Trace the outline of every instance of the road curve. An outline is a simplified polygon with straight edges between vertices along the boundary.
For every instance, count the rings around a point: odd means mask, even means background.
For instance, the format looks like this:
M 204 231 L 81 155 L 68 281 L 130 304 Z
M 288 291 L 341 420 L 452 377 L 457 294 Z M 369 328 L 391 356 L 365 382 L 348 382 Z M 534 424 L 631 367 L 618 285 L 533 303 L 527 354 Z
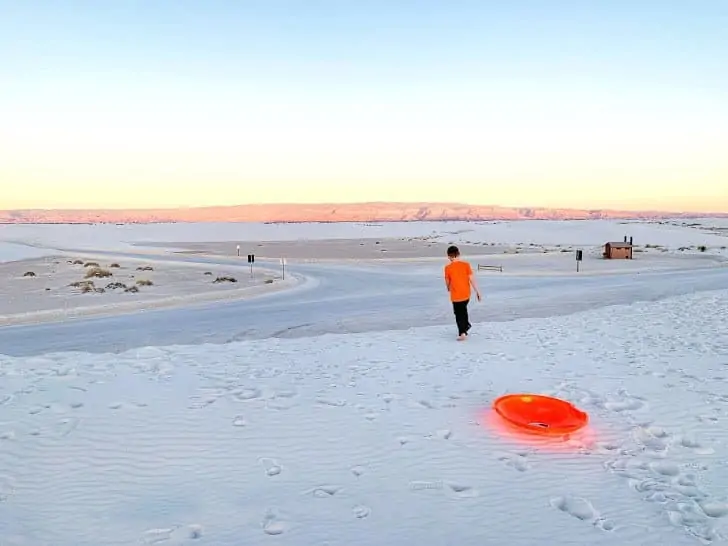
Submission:
M 249 339 L 310 336 L 328 333 L 347 333 L 386 330 L 404 330 L 418 326 L 452 324 L 453 320 L 441 276 L 441 263 L 419 268 L 412 272 L 407 268 L 397 268 L 309 264 L 289 264 L 288 272 L 313 280 L 293 289 L 245 300 L 200 304 L 188 307 L 135 312 L 131 314 L 70 320 L 65 322 L 0 327 L 0 355 L 27 356 L 59 351 L 118 352 L 149 345 L 162 346 L 182 344 L 221 343 Z M 486 322 L 568 314 L 596 307 L 662 299 L 670 296 L 728 288 L 728 267 L 717 267 L 695 270 L 675 270 L 598 276 L 524 277 L 502 275 L 482 276 L 480 280 L 485 297 L 483 303 L 471 305 L 471 313 L 475 335 L 488 335 Z M 172 261 L 231 265 L 246 268 L 240 261 L 221 257 L 155 255 L 108 252 L 113 255 Z

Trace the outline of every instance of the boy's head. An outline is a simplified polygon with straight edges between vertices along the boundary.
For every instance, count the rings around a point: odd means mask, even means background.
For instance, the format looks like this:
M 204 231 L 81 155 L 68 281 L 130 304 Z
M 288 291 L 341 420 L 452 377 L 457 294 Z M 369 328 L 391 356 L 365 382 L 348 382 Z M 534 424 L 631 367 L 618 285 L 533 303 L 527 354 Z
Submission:
M 448 247 L 447 251 L 447 255 L 448 257 L 451 261 L 456 259 L 460 256 L 460 252 L 457 246 L 452 245 Z

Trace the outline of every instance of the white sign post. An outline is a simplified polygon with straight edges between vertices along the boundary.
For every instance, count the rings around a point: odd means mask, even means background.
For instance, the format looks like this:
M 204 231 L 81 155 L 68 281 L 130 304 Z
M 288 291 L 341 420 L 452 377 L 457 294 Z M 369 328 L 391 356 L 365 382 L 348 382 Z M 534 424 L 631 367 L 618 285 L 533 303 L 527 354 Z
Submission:
M 282 280 L 285 280 L 285 272 L 286 258 L 281 258 L 280 261 L 282 269 Z
M 240 254 L 240 245 L 238 244 L 236 248 L 237 248 L 237 255 L 239 258 Z

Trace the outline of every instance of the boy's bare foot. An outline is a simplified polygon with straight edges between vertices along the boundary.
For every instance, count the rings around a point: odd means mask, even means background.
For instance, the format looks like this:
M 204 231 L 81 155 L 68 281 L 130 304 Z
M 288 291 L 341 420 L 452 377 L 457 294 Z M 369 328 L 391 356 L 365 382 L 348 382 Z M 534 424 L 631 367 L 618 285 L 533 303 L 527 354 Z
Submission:
M 467 339 L 467 335 L 463 334 L 462 334 L 457 337 L 458 342 L 459 341 L 462 341 L 466 339 Z

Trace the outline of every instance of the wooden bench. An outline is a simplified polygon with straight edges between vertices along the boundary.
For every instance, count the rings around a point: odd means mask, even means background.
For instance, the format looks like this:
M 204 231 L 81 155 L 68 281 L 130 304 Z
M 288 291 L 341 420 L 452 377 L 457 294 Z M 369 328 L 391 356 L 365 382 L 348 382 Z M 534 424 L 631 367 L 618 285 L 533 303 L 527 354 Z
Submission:
M 487 265 L 478 264 L 477 266 L 477 270 L 496 271 L 502 272 L 503 270 L 503 266 Z

